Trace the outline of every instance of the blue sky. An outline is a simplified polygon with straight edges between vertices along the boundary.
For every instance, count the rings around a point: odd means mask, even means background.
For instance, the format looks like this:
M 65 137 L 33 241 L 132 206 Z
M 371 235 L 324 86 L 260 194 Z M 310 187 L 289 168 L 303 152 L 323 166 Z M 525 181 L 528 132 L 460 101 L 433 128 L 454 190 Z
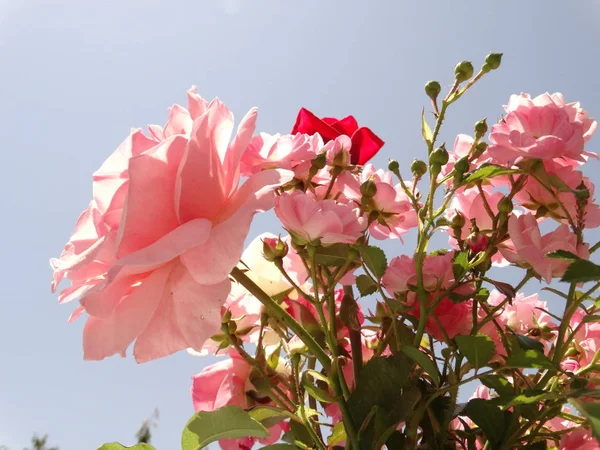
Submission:
M 0 141 L 2 145 L 2 174 L 0 178 L 0 270 L 3 282 L 0 315 L 0 443 L 17 450 L 27 445 L 32 432 L 47 433 L 62 450 L 88 450 L 113 439 L 132 445 L 138 424 L 156 408 L 162 413 L 153 443 L 161 450 L 178 448 L 181 429 L 193 411 L 189 395 L 190 377 L 208 362 L 183 353 L 139 366 L 131 359 L 114 358 L 96 363 L 82 361 L 81 338 L 83 319 L 69 326 L 66 321 L 75 305 L 59 305 L 49 290 L 50 274 L 48 258 L 59 254 L 79 214 L 86 206 L 91 196 L 91 174 L 133 128 L 166 121 L 167 107 L 176 102 L 185 104 L 185 90 L 194 84 L 205 98 L 220 97 L 239 118 L 252 106 L 259 106 L 259 129 L 268 132 L 289 132 L 299 108 L 305 106 L 320 115 L 340 116 L 352 114 L 387 141 L 374 163 L 384 165 L 389 157 L 398 159 L 406 172 L 411 159 L 424 154 L 419 125 L 421 107 L 428 104 L 421 88 L 428 79 L 437 79 L 447 88 L 452 82 L 454 64 L 466 58 L 478 65 L 489 51 L 505 52 L 502 69 L 488 75 L 452 109 L 442 137 L 453 143 L 454 134 L 471 131 L 473 123 L 485 116 L 495 122 L 511 93 L 562 91 L 568 100 L 579 100 L 594 115 L 600 118 L 600 101 L 598 56 L 600 1 L 454 2 L 349 1 L 305 0 L 301 2 L 249 0 L 107 0 L 100 2 L 73 0 L 0 0 Z M 269 215 L 257 220 L 253 235 L 265 230 L 280 231 Z M 386 247 L 389 256 L 412 251 L 410 239 L 404 248 L 398 243 Z M 588 149 L 600 151 L 598 136 Z M 597 183 L 596 166 L 588 174 Z

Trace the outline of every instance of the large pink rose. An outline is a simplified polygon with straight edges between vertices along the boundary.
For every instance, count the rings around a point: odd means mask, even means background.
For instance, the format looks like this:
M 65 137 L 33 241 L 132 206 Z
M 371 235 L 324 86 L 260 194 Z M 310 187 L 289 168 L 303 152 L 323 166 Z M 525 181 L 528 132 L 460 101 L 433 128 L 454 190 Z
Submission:
M 344 196 L 360 205 L 363 196 L 360 190 L 361 184 L 369 180 L 375 184 L 376 192 L 371 201 L 370 211 L 377 213 L 377 219 L 371 222 L 369 230 L 372 237 L 379 240 L 390 239 L 402 239 L 401 236 L 418 225 L 417 216 L 409 198 L 399 184 L 393 185 L 393 173 L 380 170 L 376 170 L 372 164 L 366 164 L 358 176 L 354 175 L 347 171 L 342 173 L 339 179 L 340 185 Z
M 575 254 L 585 259 L 589 258 L 588 244 L 577 245 L 577 239 L 566 224 L 561 225 L 555 230 L 546 234 L 542 235 L 536 218 L 533 214 L 525 214 L 518 217 L 513 215 L 509 218 L 508 231 L 512 242 L 508 242 L 506 246 L 500 248 L 501 253 L 508 261 L 531 268 L 549 284 L 554 277 L 561 277 L 570 263 L 561 259 L 547 258 L 546 255 L 557 250 L 565 250 Z
M 382 282 L 387 291 L 393 294 L 404 293 L 414 289 L 417 284 L 417 280 L 416 267 L 413 258 L 406 255 L 402 255 L 391 260 L 382 279 Z M 440 289 L 447 289 L 454 283 L 454 277 L 452 268 L 453 253 L 450 252 L 443 255 L 429 256 L 426 257 L 423 264 L 423 284 L 426 291 L 430 292 L 434 292 Z M 415 292 L 411 292 L 407 299 L 408 304 L 413 302 L 416 298 Z
M 192 377 L 191 395 L 195 411 L 213 411 L 225 406 L 233 405 L 246 409 L 254 405 L 249 402 L 247 392 L 256 390 L 249 379 L 252 368 L 238 353 L 232 350 L 229 354 L 230 358 L 206 367 L 198 374 Z M 252 438 L 243 438 L 241 439 L 229 439 L 218 441 L 223 450 L 249 450 L 258 439 Z M 279 423 L 269 429 L 270 434 L 268 438 L 258 440 L 261 444 L 268 445 L 273 444 L 278 441 L 287 424 Z
M 366 229 L 367 222 L 358 209 L 345 204 L 340 204 L 333 200 L 318 200 L 301 191 L 296 191 L 290 194 L 285 193 L 276 199 L 275 212 L 286 230 L 298 238 L 307 242 L 311 242 L 320 239 L 322 244 L 346 243 L 350 244 L 356 242 Z
M 188 110 L 176 105 L 171 108 L 166 127 L 149 126 L 150 137 L 145 137 L 136 129 L 94 175 L 94 199 L 77 223 L 75 231 L 60 258 L 50 261 L 55 271 L 53 285 L 54 290 L 64 276 L 73 283 L 60 297 L 64 300 L 80 297 L 82 306 L 75 313 L 87 312 L 89 316 L 84 329 L 84 359 L 98 360 L 116 354 L 124 354 L 127 347 L 135 340 L 134 355 L 138 362 L 152 360 L 186 348 L 201 349 L 205 341 L 219 329 L 221 308 L 230 290 L 229 272 L 238 263 L 252 218 L 256 212 L 272 208 L 275 189 L 292 178 L 292 172 L 273 170 L 257 173 L 240 186 L 240 157 L 250 141 L 255 128 L 256 110 L 252 110 L 244 117 L 232 142 L 228 145 L 233 127 L 233 115 L 217 98 L 208 104 L 190 89 Z
M 575 193 L 564 189 L 560 189 L 550 186 L 544 186 L 532 177 L 528 177 L 527 183 L 516 193 L 515 198 L 522 206 L 536 212 L 541 206 L 548 210 L 547 214 L 554 219 L 563 223 L 569 223 L 568 218 L 577 224 L 578 216 L 577 198 Z M 582 182 L 589 191 L 589 199 L 586 205 L 584 219 L 586 228 L 594 228 L 600 226 L 600 206 L 594 202 L 594 196 L 595 186 L 582 172 L 570 166 L 562 166 L 548 162 L 544 165 L 549 176 L 560 180 L 561 185 L 565 185 L 572 190 L 578 189 Z
M 578 165 L 586 160 L 586 156 L 591 154 L 584 152 L 584 144 L 590 138 L 597 128 L 597 122 L 588 117 L 586 112 L 580 107 L 579 103 L 566 103 L 562 95 L 558 93 L 552 94 L 545 93 L 533 99 L 527 94 L 515 95 L 511 96 L 509 104 L 505 107 L 507 114 L 501 122 L 492 126 L 489 138 L 492 144 L 488 149 L 488 154 L 497 162 L 501 164 L 513 163 L 518 158 L 553 160 L 559 160 L 565 165 Z

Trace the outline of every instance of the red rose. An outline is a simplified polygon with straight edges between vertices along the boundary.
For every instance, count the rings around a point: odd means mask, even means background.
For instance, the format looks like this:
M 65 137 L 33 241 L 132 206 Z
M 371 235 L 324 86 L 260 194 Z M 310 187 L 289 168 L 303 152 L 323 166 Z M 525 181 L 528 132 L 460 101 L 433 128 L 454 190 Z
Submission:
M 303 107 L 299 112 L 291 134 L 302 133 L 312 135 L 318 132 L 326 143 L 336 138 L 341 135 L 346 135 L 350 137 L 352 142 L 351 155 L 351 163 L 362 165 L 369 161 L 381 148 L 385 143 L 367 127 L 359 127 L 356 119 L 352 116 L 348 116 L 340 120 L 326 117 L 321 119 Z

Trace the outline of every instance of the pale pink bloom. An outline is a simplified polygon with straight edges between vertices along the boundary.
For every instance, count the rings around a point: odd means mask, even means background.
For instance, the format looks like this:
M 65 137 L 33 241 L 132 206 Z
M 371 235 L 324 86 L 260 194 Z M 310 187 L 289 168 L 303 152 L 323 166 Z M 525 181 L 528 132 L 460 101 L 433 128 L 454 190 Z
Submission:
M 391 260 L 382 279 L 383 285 L 389 293 L 394 294 L 404 293 L 415 289 L 417 282 L 417 275 L 414 259 L 406 255 L 402 255 Z M 453 266 L 453 253 L 450 252 L 443 255 L 427 256 L 424 261 L 423 266 L 423 284 L 426 291 L 430 292 L 434 292 L 441 289 L 447 289 L 454 283 Z M 412 294 L 407 300 L 410 305 L 416 298 L 413 291 Z
M 530 176 L 522 189 L 517 192 L 514 198 L 525 208 L 534 211 L 541 207 L 545 207 L 551 217 L 563 223 L 569 223 L 568 218 L 577 224 L 577 198 L 575 193 L 549 186 L 542 186 L 535 178 Z M 600 226 L 600 206 L 594 202 L 595 185 L 580 171 L 576 170 L 569 166 L 562 166 L 546 163 L 546 170 L 550 177 L 556 177 L 569 188 L 575 190 L 583 182 L 589 191 L 589 198 L 585 210 L 585 228 L 594 228 Z M 547 187 L 551 188 L 552 192 L 548 191 Z
M 573 342 L 575 349 L 579 352 L 577 359 L 582 367 L 591 363 L 593 357 L 600 349 L 600 324 L 596 321 L 586 322 L 582 323 L 586 315 L 584 311 L 579 308 L 573 315 L 570 322 L 570 326 L 572 330 L 577 330 L 574 337 Z
M 373 211 L 379 212 L 378 219 L 371 223 L 369 230 L 372 237 L 379 240 L 401 238 L 402 235 L 418 225 L 417 216 L 409 198 L 399 184 L 393 185 L 393 173 L 375 169 L 373 165 L 367 163 L 357 177 L 349 172 L 343 172 L 339 178 L 344 196 L 360 205 L 362 196 L 360 189 L 361 184 L 369 180 L 375 183 L 377 192 L 372 199 L 373 205 Z
M 487 152 L 495 161 L 501 164 L 511 164 L 520 158 L 528 158 L 550 160 L 561 160 L 566 164 L 575 166 L 584 162 L 589 154 L 584 151 L 584 145 L 594 132 L 597 127 L 596 121 L 587 117 L 587 113 L 580 107 L 579 103 L 572 103 L 566 104 L 561 94 L 550 95 L 546 93 L 533 99 L 527 94 L 515 95 L 511 96 L 509 104 L 505 107 L 507 114 L 500 123 L 493 125 L 489 137 L 492 144 L 488 148 Z
M 296 191 L 290 194 L 286 193 L 276 198 L 275 212 L 285 229 L 297 238 L 306 242 L 313 242 L 319 239 L 322 244 L 347 243 L 355 243 L 363 234 L 367 225 L 367 221 L 361 214 L 359 209 L 343 204 L 338 203 L 333 200 L 317 200 L 301 191 Z
M 554 442 L 558 450 L 600 450 L 600 444 L 593 437 L 589 429 L 578 427 L 577 424 L 568 420 L 563 420 L 558 417 L 556 417 L 546 423 L 545 427 L 552 431 L 559 431 L 570 430 L 563 434 L 559 442 Z M 572 413 L 567 408 L 567 412 Z
M 558 449 L 559 450 L 600 450 L 600 445 L 597 440 L 593 438 L 590 430 L 583 428 L 578 428 L 569 432 L 562 436 Z
M 236 352 L 232 350 L 228 359 L 216 363 L 205 368 L 198 374 L 192 377 L 191 395 L 195 411 L 212 411 L 228 405 L 234 405 L 247 410 L 251 405 L 246 392 L 256 390 L 249 379 L 252 367 Z M 221 440 L 219 444 L 223 450 L 250 450 L 256 441 L 268 446 L 278 441 L 284 428 L 284 424 L 277 424 L 269 429 L 270 435 L 267 439 L 244 438 L 239 440 L 233 439 Z
M 326 153 L 326 161 L 329 166 L 335 166 L 346 167 L 351 165 L 351 160 L 350 151 L 352 144 L 351 139 L 345 135 L 341 135 L 326 144 L 321 151 Z
M 546 257 L 547 254 L 558 250 L 565 250 L 573 253 L 584 259 L 589 259 L 588 244 L 577 245 L 577 237 L 572 233 L 567 225 L 563 224 L 553 231 L 542 235 L 536 217 L 532 214 L 525 214 L 518 217 L 514 215 L 509 218 L 508 227 L 509 236 L 512 242 L 507 242 L 505 247 L 500 247 L 500 252 L 508 261 L 522 266 L 531 268 L 549 284 L 554 277 L 561 277 L 570 263 L 564 260 Z
M 539 334 L 559 327 L 552 321 L 551 316 L 547 313 L 548 307 L 546 302 L 539 300 L 538 295 L 534 294 L 527 296 L 518 292 L 511 302 L 507 302 L 504 306 L 499 321 L 510 328 L 518 334 L 544 338 Z M 503 299 L 506 297 L 496 292 Z
M 473 220 L 475 224 L 484 235 L 490 235 L 493 229 L 493 219 L 488 212 L 485 206 L 484 199 L 477 187 L 456 192 L 446 216 L 451 221 L 458 211 L 465 217 L 465 224 L 461 230 L 461 239 L 466 240 L 470 234 Z M 490 186 L 483 186 L 482 190 L 486 200 L 491 210 L 494 215 L 498 214 L 498 202 L 505 196 L 501 192 L 493 191 Z M 507 263 L 499 252 L 492 256 L 492 261 L 495 265 L 500 266 L 507 265 Z M 450 245 L 454 248 L 458 249 L 457 239 L 453 236 L 454 231 L 448 227 L 449 239 Z
M 77 224 L 74 235 L 59 259 L 51 261 L 55 274 L 54 289 L 62 277 L 70 278 L 73 284 L 67 291 L 67 298 L 80 297 L 81 304 L 89 316 L 84 329 L 84 359 L 98 360 L 116 354 L 124 354 L 127 347 L 135 340 L 134 355 L 138 362 L 156 359 L 186 348 L 201 350 L 205 341 L 220 329 L 221 308 L 230 290 L 229 272 L 238 262 L 254 213 L 272 208 L 274 201 L 274 190 L 292 178 L 291 172 L 272 170 L 253 175 L 240 187 L 239 159 L 254 131 L 257 110 L 251 110 L 242 121 L 232 142 L 228 145 L 233 127 L 233 115 L 217 98 L 208 104 L 190 89 L 188 111 L 179 106 L 172 107 L 166 127 L 149 126 L 151 138 L 144 138 L 136 131 L 108 159 L 94 176 L 94 200 Z
M 579 370 L 581 366 L 579 362 L 575 359 L 571 358 L 565 358 L 560 364 L 561 369 L 565 371 L 574 373 L 578 370 Z
M 252 138 L 248 147 L 242 156 L 241 163 L 242 176 L 249 176 L 263 170 L 273 168 L 280 168 L 292 170 L 299 168 L 307 165 L 310 169 L 310 161 L 315 158 L 323 146 L 323 141 L 318 134 L 311 136 L 305 134 L 287 135 L 270 135 L 266 133 L 260 133 L 259 135 Z M 306 169 L 305 166 L 300 169 Z

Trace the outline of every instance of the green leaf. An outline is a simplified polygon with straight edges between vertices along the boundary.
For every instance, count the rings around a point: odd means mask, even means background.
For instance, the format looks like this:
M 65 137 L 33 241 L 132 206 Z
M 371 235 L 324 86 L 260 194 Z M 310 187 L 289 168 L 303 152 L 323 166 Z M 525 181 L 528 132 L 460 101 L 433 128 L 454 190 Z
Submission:
M 220 408 L 211 412 L 206 412 L 202 411 L 195 414 L 188 422 L 183 432 L 182 439 L 182 450 L 198 450 L 203 448 L 213 442 L 223 439 L 237 439 L 245 437 L 254 437 L 263 439 L 269 436 L 267 429 L 257 421 L 251 418 L 249 414 L 239 407 L 231 405 Z
M 131 447 L 126 447 L 116 442 L 111 443 L 107 443 L 98 448 L 98 450 L 121 450 L 125 449 L 136 450 L 156 450 L 151 445 L 144 443 L 139 444 Z
M 493 341 L 489 336 L 481 334 L 476 335 L 457 335 L 455 338 L 456 343 L 460 351 L 474 368 L 478 369 L 488 364 L 495 354 L 495 345 Z
M 515 334 L 517 338 L 517 341 L 520 347 L 525 350 L 529 350 L 531 349 L 539 351 L 543 354 L 544 352 L 544 345 L 539 341 L 533 338 L 519 334 Z
M 293 413 L 275 406 L 262 405 L 255 407 L 248 412 L 248 415 L 254 420 L 260 423 L 267 429 L 284 420 L 288 419 L 299 420 Z
M 483 164 L 477 169 L 472 172 L 464 179 L 463 184 L 469 184 L 485 180 L 502 175 L 522 173 L 522 171 L 517 169 L 511 169 L 491 164 Z
M 519 351 L 510 355 L 506 363 L 506 368 L 530 368 L 545 369 L 555 371 L 559 369 L 541 352 L 534 349 Z
M 431 359 L 430 357 L 415 347 L 411 346 L 406 346 L 402 347 L 402 353 L 403 353 L 414 362 L 420 366 L 432 379 L 436 386 L 440 384 L 439 374 L 439 370 L 435 363 Z
M 554 400 L 560 398 L 560 394 L 553 392 L 540 392 L 528 393 L 526 392 L 511 399 L 504 407 L 509 408 L 518 405 L 524 405 L 537 403 L 543 401 L 550 400 Z
M 312 371 L 311 372 L 305 371 L 302 375 L 302 384 L 309 395 L 314 398 L 322 402 L 329 403 L 333 403 L 338 400 L 326 390 L 316 386 L 313 383 L 308 377 L 311 376 L 315 378 L 320 378 L 315 376 L 316 372 Z
M 468 416 L 483 432 L 490 443 L 491 449 L 498 448 L 503 439 L 506 426 L 504 414 L 498 407 L 493 405 L 489 400 L 479 399 L 476 398 L 469 401 L 466 407 L 466 412 Z
M 397 354 L 392 356 L 371 358 L 363 368 L 354 390 L 348 400 L 348 406 L 351 414 L 358 427 L 363 423 L 374 407 L 379 406 L 390 413 L 399 403 L 403 393 L 403 388 L 407 383 L 413 367 L 407 357 L 401 354 Z
M 571 252 L 564 250 L 560 250 L 560 249 L 553 252 L 547 254 L 546 257 L 557 259 L 561 259 L 569 261 L 574 261 L 581 260 L 581 258 L 577 255 Z
M 572 399 L 570 402 L 577 408 L 580 413 L 584 417 L 591 428 L 593 436 L 598 440 L 600 440 L 600 403 L 592 402 L 582 401 L 578 399 Z
M 467 272 L 469 267 L 468 260 L 468 253 L 465 251 L 461 252 L 457 252 L 454 259 L 453 266 L 453 270 L 454 278 L 456 282 L 460 281 Z
M 356 285 L 361 297 L 364 297 L 372 294 L 376 292 L 379 286 L 372 280 L 372 278 L 365 274 L 360 274 L 356 279 Z
M 428 145 L 429 146 L 431 145 L 433 137 L 432 131 L 426 120 L 424 111 L 424 107 L 422 110 L 421 123 L 422 121 L 422 136 Z
M 363 261 L 367 267 L 373 274 L 373 275 L 379 279 L 384 276 L 387 266 L 387 259 L 385 254 L 383 250 L 378 247 L 374 246 L 361 247 L 360 251 Z
M 341 420 L 333 426 L 331 434 L 327 439 L 328 446 L 333 446 L 342 442 L 347 439 L 346 431 L 345 430 L 344 424 Z
M 348 260 L 350 252 L 350 246 L 346 244 L 334 244 L 329 246 L 320 246 L 315 249 L 315 259 L 317 264 L 320 265 L 330 267 L 336 267 L 343 266 Z
M 562 277 L 560 281 L 567 282 L 583 282 L 596 281 L 600 280 L 600 266 L 597 265 L 590 261 L 580 259 L 570 264 Z
M 479 378 L 482 384 L 491 389 L 495 390 L 497 394 L 501 397 L 506 396 L 513 396 L 514 392 L 512 384 L 505 378 L 501 376 L 497 375 L 484 375 Z

